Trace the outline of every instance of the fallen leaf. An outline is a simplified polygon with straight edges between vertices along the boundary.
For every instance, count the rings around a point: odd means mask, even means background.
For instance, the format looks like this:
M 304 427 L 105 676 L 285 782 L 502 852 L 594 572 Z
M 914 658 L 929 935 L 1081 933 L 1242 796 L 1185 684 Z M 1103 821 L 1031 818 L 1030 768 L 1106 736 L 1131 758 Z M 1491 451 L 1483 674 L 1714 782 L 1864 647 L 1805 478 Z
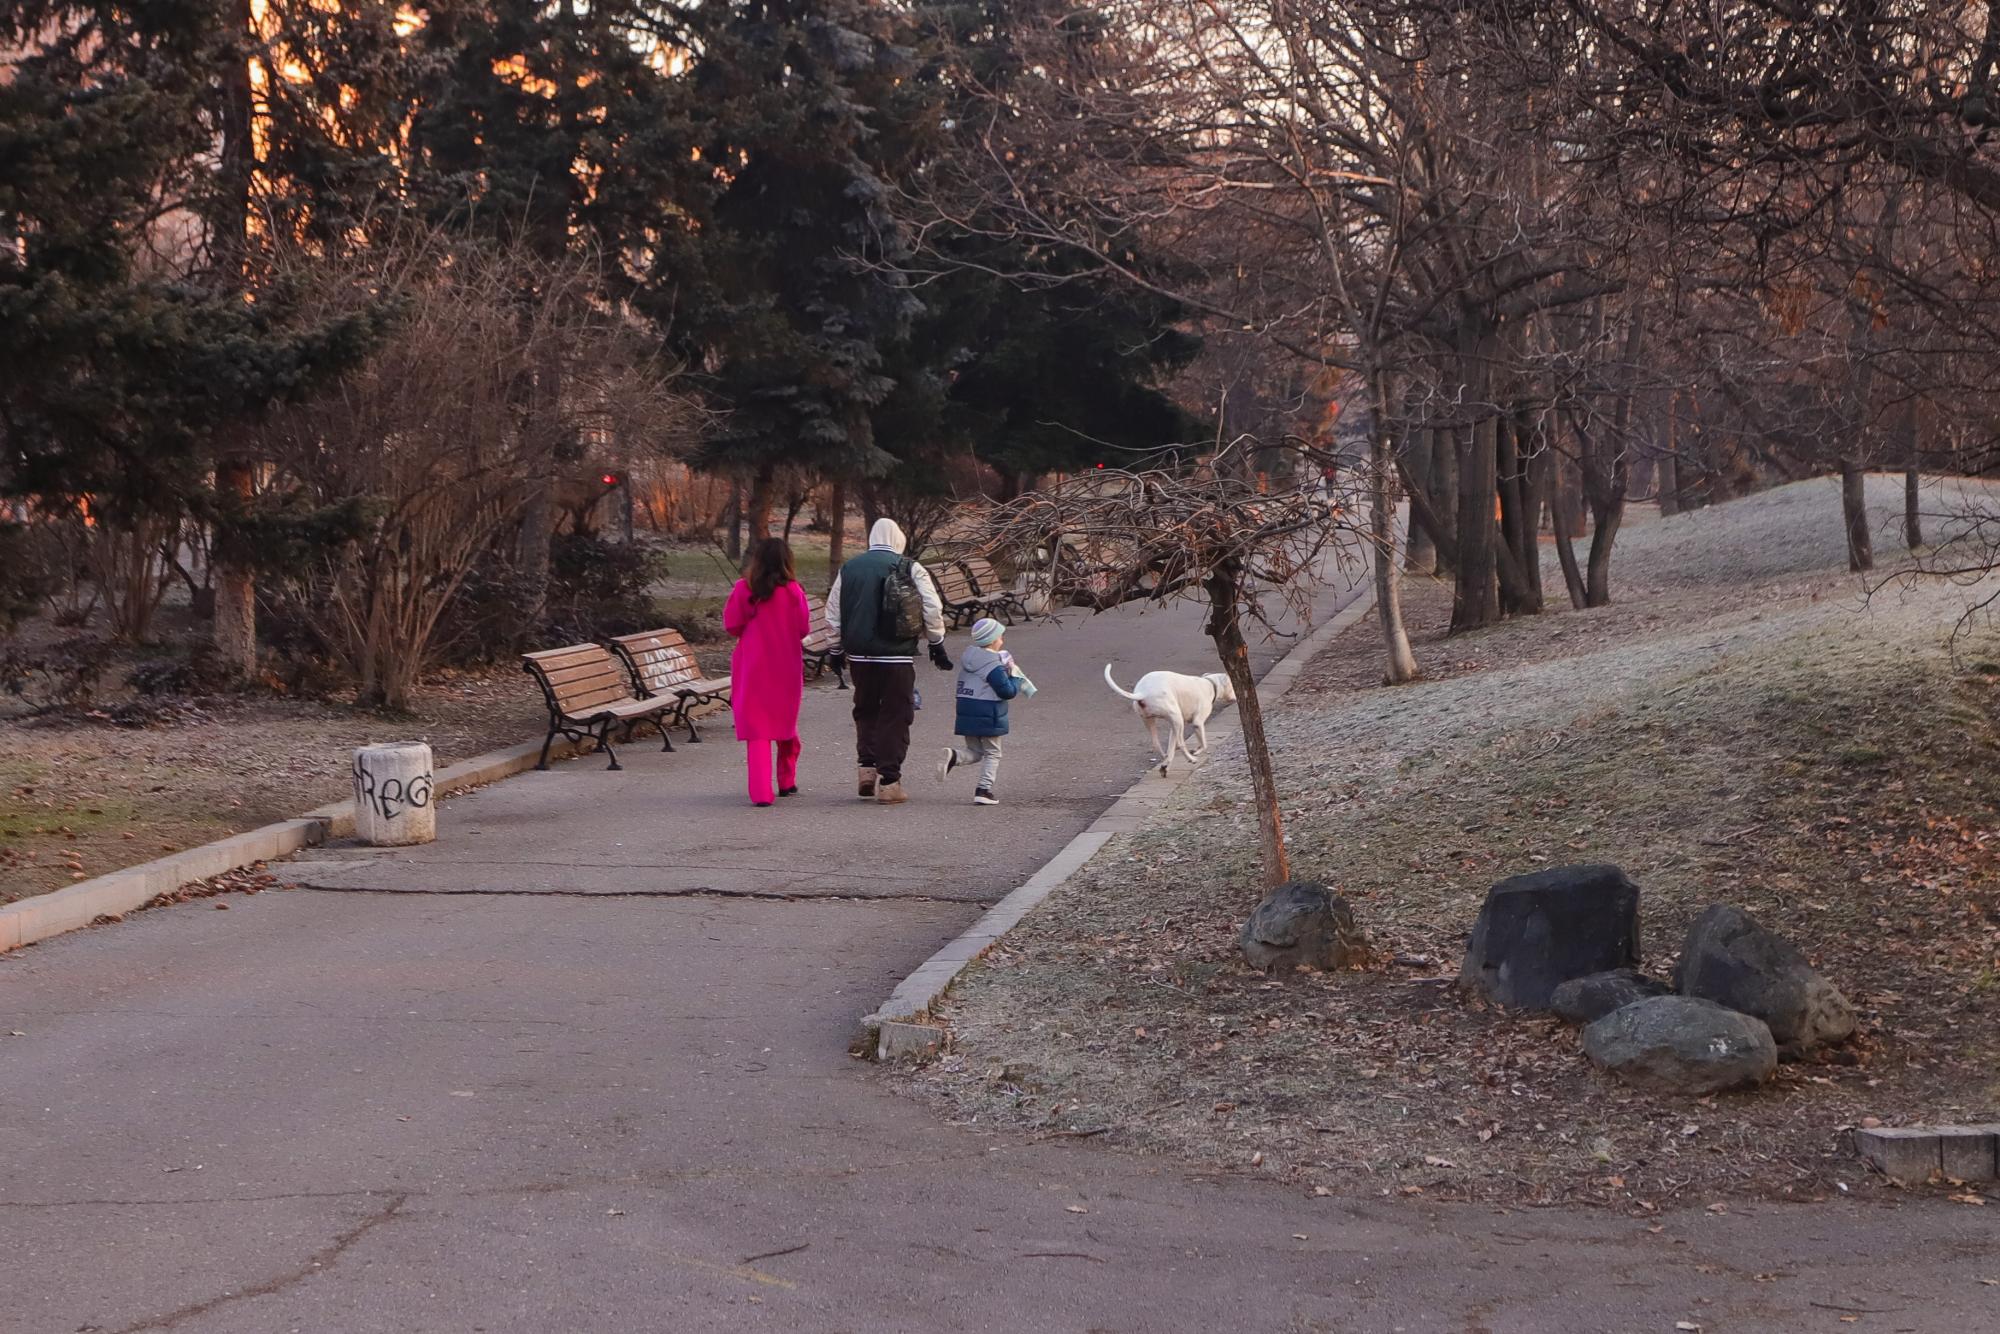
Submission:
M 1423 1162 L 1428 1166 L 1438 1168 L 1455 1168 L 1458 1164 L 1448 1159 L 1434 1155 L 1425 1155 Z
M 1707 1212 L 1720 1215 L 1729 1213 L 1727 1204 L 1722 1202 L 1715 1202 L 1706 1206 Z
M 1699 1334 L 1703 1327 L 1697 1323 L 1683 1320 L 1676 1322 L 1675 1327 L 1676 1331 L 1685 1331 L 1691 1334 Z
M 1066 1211 L 1075 1214 L 1087 1214 L 1089 1211 L 1086 1206 L 1078 1205 L 1066 1206 Z
M 1984 1198 L 1979 1195 L 1968 1192 L 1960 1194 L 1952 1194 L 1948 1198 L 1954 1202 L 1976 1206 L 1984 1206 L 1986 1202 Z

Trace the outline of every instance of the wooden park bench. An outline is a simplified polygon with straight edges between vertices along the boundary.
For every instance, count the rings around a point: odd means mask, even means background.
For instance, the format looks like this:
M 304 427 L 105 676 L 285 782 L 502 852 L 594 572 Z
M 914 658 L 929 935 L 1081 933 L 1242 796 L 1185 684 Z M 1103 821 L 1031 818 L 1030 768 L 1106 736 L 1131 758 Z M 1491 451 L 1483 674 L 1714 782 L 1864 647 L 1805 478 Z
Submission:
M 988 611 L 990 600 L 980 590 L 962 564 L 954 562 L 939 562 L 936 566 L 926 565 L 940 597 L 948 626 L 956 628 L 975 620 Z
M 703 678 L 700 666 L 679 630 L 664 628 L 611 639 L 610 646 L 628 667 L 633 684 L 644 697 L 672 701 L 672 723 L 687 726 L 690 742 L 702 741 L 691 714 L 693 707 L 708 702 L 729 700 L 730 678 Z
M 986 601 L 989 611 L 1011 624 L 1017 619 L 1024 620 L 1029 619 L 1029 611 L 1019 591 L 1002 579 L 990 560 L 983 557 L 970 557 L 956 562 L 971 580 L 975 588 Z
M 613 728 L 649 724 L 660 730 L 666 751 L 672 749 L 666 718 L 678 707 L 674 699 L 647 698 L 634 690 L 621 663 L 603 646 L 596 644 L 580 644 L 523 655 L 523 667 L 541 686 L 551 721 L 536 769 L 547 769 L 550 746 L 558 734 L 578 742 L 596 740 L 596 749 L 608 755 L 610 771 L 622 768 L 608 740 Z
M 839 639 L 827 623 L 825 599 L 808 594 L 809 620 L 809 631 L 802 643 L 803 664 L 809 680 L 817 680 L 829 667 L 834 671 L 841 690 L 848 689 Z

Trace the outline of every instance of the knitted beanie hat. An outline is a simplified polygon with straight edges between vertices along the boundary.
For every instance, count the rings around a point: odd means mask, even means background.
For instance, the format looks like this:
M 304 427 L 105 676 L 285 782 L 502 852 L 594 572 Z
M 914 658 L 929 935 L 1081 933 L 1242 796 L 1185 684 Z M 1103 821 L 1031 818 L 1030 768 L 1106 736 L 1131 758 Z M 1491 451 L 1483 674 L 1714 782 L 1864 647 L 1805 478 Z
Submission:
M 985 647 L 1002 638 L 1006 627 L 994 618 L 982 617 L 973 624 L 970 631 L 972 642 L 976 645 Z

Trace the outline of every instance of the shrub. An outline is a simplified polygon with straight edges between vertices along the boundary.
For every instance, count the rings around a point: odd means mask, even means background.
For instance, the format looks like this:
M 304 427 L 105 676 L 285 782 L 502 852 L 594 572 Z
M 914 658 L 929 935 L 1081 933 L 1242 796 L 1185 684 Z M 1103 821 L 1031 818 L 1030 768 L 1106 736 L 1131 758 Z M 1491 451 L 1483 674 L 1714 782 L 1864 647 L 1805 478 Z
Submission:
M 40 712 L 89 704 L 110 662 L 112 648 L 105 640 L 82 634 L 34 650 L 20 648 L 0 650 L 0 687 Z
M 543 632 L 550 643 L 592 640 L 654 628 L 661 622 L 652 588 L 665 574 L 665 558 L 661 553 L 636 543 L 614 543 L 593 535 L 569 533 L 552 540 Z

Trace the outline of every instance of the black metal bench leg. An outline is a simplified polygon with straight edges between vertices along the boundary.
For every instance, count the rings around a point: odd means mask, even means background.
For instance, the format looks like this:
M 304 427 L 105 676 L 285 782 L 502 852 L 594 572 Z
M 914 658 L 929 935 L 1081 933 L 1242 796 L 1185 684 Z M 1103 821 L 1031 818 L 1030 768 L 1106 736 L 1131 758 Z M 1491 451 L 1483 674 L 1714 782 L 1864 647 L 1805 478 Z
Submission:
M 663 739 L 662 753 L 672 753 L 674 749 L 672 743 L 670 730 L 663 719 L 656 714 L 652 720 L 656 728 L 660 733 Z
M 552 743 L 559 729 L 553 726 L 545 738 L 538 762 L 535 768 L 544 771 L 549 768 L 548 758 Z
M 691 709 L 695 701 L 684 701 L 680 713 L 680 720 L 688 729 L 690 742 L 698 744 L 703 742 L 691 713 Z
M 618 760 L 609 740 L 612 723 L 607 722 L 600 731 L 598 737 L 598 749 L 606 753 L 609 759 L 606 771 L 613 771 L 622 770 L 622 765 Z

